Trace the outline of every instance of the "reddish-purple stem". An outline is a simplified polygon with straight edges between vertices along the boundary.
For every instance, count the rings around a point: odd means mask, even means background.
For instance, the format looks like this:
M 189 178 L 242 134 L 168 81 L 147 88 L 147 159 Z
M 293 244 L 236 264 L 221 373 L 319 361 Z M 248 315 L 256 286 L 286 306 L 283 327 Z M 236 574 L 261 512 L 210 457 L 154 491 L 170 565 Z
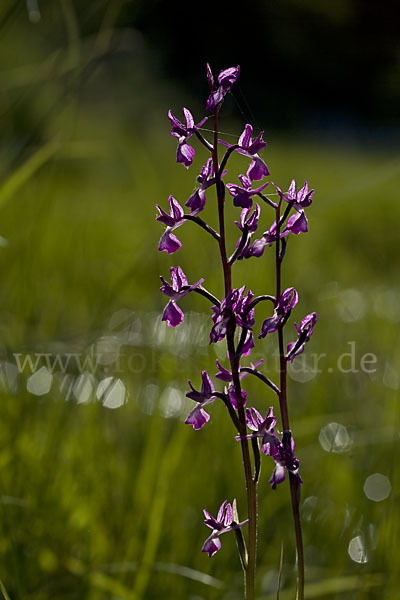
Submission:
M 249 522 L 248 556 L 245 572 L 245 600 L 255 600 L 255 581 L 257 537 L 257 481 L 253 478 L 248 439 L 241 439 L 241 445 L 246 484 Z M 224 191 L 221 176 L 221 170 L 218 161 L 218 106 L 214 111 L 214 142 L 212 157 L 216 184 L 218 207 L 219 231 L 219 245 L 224 278 L 225 297 L 232 290 L 231 267 L 227 258 L 225 234 L 224 211 Z M 239 359 L 236 354 L 234 338 L 236 326 L 233 315 L 229 323 L 227 333 L 227 344 L 230 361 L 232 376 L 238 408 L 239 424 L 239 433 L 242 437 L 246 435 L 246 422 L 245 411 L 242 398 L 239 374 Z
M 292 509 L 294 521 L 297 553 L 298 572 L 297 577 L 297 583 L 296 600 L 304 600 L 304 555 L 300 514 L 298 496 L 298 483 L 295 475 L 289 472 L 289 477 Z M 279 353 L 280 359 L 280 389 L 279 398 L 282 426 L 283 430 L 290 430 L 289 418 L 287 400 L 287 361 L 284 350 L 283 325 L 278 328 Z M 282 260 L 280 256 L 280 229 L 281 225 L 280 218 L 280 211 L 282 199 L 276 209 L 276 302 L 277 305 L 281 294 L 281 264 Z

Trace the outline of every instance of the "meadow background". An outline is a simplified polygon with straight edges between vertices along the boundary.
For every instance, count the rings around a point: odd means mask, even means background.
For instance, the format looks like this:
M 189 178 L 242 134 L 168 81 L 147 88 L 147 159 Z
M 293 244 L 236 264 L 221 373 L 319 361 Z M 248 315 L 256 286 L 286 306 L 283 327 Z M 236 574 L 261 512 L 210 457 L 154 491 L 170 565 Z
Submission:
M 391 6 L 353 0 L 256 2 L 246 11 L 236 12 L 223 2 L 210 7 L 193 2 L 195 18 L 188 15 L 186 3 L 67 0 L 3 0 L 0 9 L 0 541 L 0 590 L 6 600 L 154 600 L 235 600 L 241 598 L 242 578 L 233 535 L 224 537 L 222 550 L 211 560 L 200 550 L 208 531 L 203 524 L 203 507 L 215 514 L 223 499 L 245 501 L 240 451 L 223 406 L 213 405 L 211 422 L 197 434 L 183 423 L 191 404 L 185 398 L 188 377 L 198 386 L 202 367 L 212 373 L 223 350 L 208 345 L 210 307 L 200 298 L 184 298 L 185 323 L 172 331 L 159 322 L 165 299 L 159 292 L 159 275 L 180 263 L 192 283 L 204 275 L 208 289 L 221 295 L 221 275 L 215 243 L 189 223 L 178 232 L 184 248 L 171 257 L 156 251 L 162 228 L 155 220 L 155 203 L 166 206 L 169 193 L 184 203 L 194 188 L 196 176 L 205 157 L 200 148 L 190 171 L 175 163 L 176 141 L 169 135 L 168 107 L 178 115 L 182 106 L 189 106 L 199 120 L 206 100 L 205 64 L 208 59 L 216 70 L 240 63 L 243 71 L 236 92 L 224 102 L 222 128 L 229 142 L 250 122 L 264 131 L 268 146 L 263 153 L 273 180 L 286 190 L 292 178 L 307 179 L 317 191 L 309 211 L 309 234 L 291 239 L 284 265 L 284 286 L 295 286 L 301 297 L 292 320 L 316 310 L 319 320 L 307 353 L 293 364 L 288 385 L 291 417 L 303 479 L 302 508 L 307 571 L 306 598 L 395 600 L 398 596 L 400 516 L 399 424 L 400 306 L 398 155 L 399 48 Z M 259 492 L 259 599 L 275 599 L 282 543 L 283 563 L 281 600 L 294 598 L 295 558 L 287 484 L 272 492 L 268 481 L 273 465 L 264 461 Z M 271 293 L 273 260 L 268 252 L 264 258 L 235 265 L 234 285 L 245 281 L 255 293 Z M 276 400 L 257 381 L 245 381 L 251 403 L 263 411 Z M 271 340 L 258 342 L 255 356 L 265 358 L 265 373 L 278 377 Z M 210 197 L 205 214 L 212 224 L 217 213 Z M 362 369 L 361 359 L 367 352 L 377 359 Z M 244 167 L 236 156 L 232 178 Z M 265 210 L 261 230 L 273 219 Z M 236 219 L 239 213 L 228 204 L 228 216 Z M 324 354 L 315 370 L 314 354 Z

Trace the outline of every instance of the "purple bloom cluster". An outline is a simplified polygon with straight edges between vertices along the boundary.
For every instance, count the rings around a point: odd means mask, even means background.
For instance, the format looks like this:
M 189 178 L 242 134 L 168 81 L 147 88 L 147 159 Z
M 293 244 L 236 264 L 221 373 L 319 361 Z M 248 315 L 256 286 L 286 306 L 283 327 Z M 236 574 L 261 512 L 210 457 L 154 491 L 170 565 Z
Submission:
M 204 117 L 196 125 L 193 115 L 187 108 L 183 108 L 184 122 L 176 118 L 170 109 L 168 115 L 171 125 L 171 133 L 178 141 L 176 161 L 188 168 L 194 163 L 195 151 L 189 141 L 195 137 L 211 153 L 197 177 L 197 186 L 185 203 L 188 213 L 171 194 L 168 212 L 158 205 L 156 220 L 166 227 L 160 239 L 158 250 L 173 254 L 183 246 L 174 231 L 185 223 L 198 224 L 217 241 L 223 265 L 225 296 L 220 300 L 203 287 L 204 277 L 190 285 L 180 266 L 170 268 L 171 284 L 161 277 L 161 292 L 169 298 L 161 318 L 170 327 L 177 327 L 184 319 L 184 314 L 178 303 L 191 292 L 196 292 L 211 301 L 211 314 L 210 343 L 214 344 L 226 339 L 230 366 L 226 368 L 217 359 L 216 379 L 225 384 L 223 390 L 216 389 L 206 369 L 201 371 L 201 387 L 199 391 L 188 381 L 190 391 L 185 395 L 196 404 L 190 411 L 185 422 L 197 430 L 202 429 L 210 419 L 208 407 L 217 400 L 223 400 L 238 434 L 235 439 L 243 445 L 251 444 L 254 454 L 255 474 L 252 480 L 247 473 L 246 485 L 257 485 L 260 468 L 260 452 L 273 460 L 274 470 L 269 480 L 273 489 L 289 475 L 291 483 L 301 484 L 298 458 L 294 455 L 295 445 L 289 426 L 289 420 L 282 409 L 282 434 L 276 429 L 277 421 L 271 405 L 264 419 L 255 407 L 246 408 L 247 395 L 242 386 L 243 379 L 251 374 L 263 382 L 280 397 L 280 405 L 287 400 L 284 394 L 259 368 L 264 361 L 243 365 L 243 357 L 250 355 L 255 345 L 253 331 L 256 325 L 256 307 L 265 300 L 273 302 L 273 314 L 264 320 L 257 333 L 260 340 L 276 332 L 279 341 L 281 368 L 286 369 L 286 365 L 302 353 L 313 332 L 317 317 L 314 312 L 307 315 L 299 325 L 295 323 L 297 338 L 289 343 L 284 352 L 283 330 L 298 302 L 298 293 L 293 286 L 281 291 L 281 267 L 289 237 L 308 232 L 308 222 L 305 210 L 310 207 L 314 193 L 306 180 L 299 190 L 293 178 L 286 193 L 276 183 L 267 181 L 269 170 L 260 153 L 267 147 L 262 132 L 254 134 L 252 125 L 246 124 L 236 143 L 232 144 L 218 138 L 218 115 L 225 97 L 232 89 L 240 73 L 239 66 L 222 70 L 216 79 L 207 64 L 207 78 L 210 92 L 206 104 L 206 112 L 214 114 L 215 135 L 213 144 L 203 136 L 202 127 L 208 117 Z M 231 271 L 236 260 L 261 257 L 267 247 L 276 247 L 275 257 L 277 273 L 276 296 L 256 295 L 245 285 L 236 288 L 232 287 Z M 224 501 L 221 505 L 217 517 L 213 517 L 205 510 L 205 524 L 213 530 L 203 545 L 203 551 L 212 556 L 221 548 L 220 535 L 235 530 L 240 548 L 244 543 L 239 529 L 250 521 L 239 522 L 235 505 Z M 233 200 L 233 206 L 242 209 L 234 223 L 241 233 L 231 257 L 226 251 L 223 214 L 226 189 Z M 198 215 L 205 209 L 208 193 L 211 188 L 216 191 L 221 231 L 216 231 Z M 228 161 L 234 153 L 243 156 L 249 161 L 246 174 L 239 174 L 239 183 L 226 182 Z M 252 240 L 261 220 L 261 205 L 275 214 L 264 221 L 265 230 L 259 239 Z M 268 197 L 266 188 L 279 198 L 277 202 Z M 218 148 L 225 153 L 221 162 L 218 158 Z M 246 552 L 241 549 L 242 563 L 246 562 Z

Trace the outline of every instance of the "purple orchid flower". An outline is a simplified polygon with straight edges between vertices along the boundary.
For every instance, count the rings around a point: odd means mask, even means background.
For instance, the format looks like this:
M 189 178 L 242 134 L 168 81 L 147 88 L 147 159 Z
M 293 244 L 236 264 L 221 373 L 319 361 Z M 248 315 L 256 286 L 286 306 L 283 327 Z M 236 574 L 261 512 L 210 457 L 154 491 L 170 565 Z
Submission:
M 254 432 L 245 436 L 237 436 L 234 438 L 238 441 L 245 439 L 262 438 L 261 451 L 267 455 L 273 455 L 280 443 L 280 441 L 274 430 L 276 423 L 276 419 L 273 414 L 273 407 L 270 408 L 265 420 L 261 415 L 254 407 L 246 409 L 246 416 L 247 426 Z
M 252 140 L 253 128 L 250 124 L 246 124 L 244 130 L 240 136 L 236 145 L 235 151 L 247 157 L 253 159 L 248 170 L 247 175 L 251 181 L 260 180 L 265 176 L 269 176 L 269 171 L 267 166 L 264 161 L 260 158 L 258 154 L 267 144 L 262 138 L 264 132 L 263 131 L 258 135 L 254 141 Z M 218 141 L 226 147 L 230 148 L 234 145 L 221 140 Z
M 277 230 L 276 221 L 274 221 L 269 230 L 263 234 L 262 238 L 257 240 L 242 253 L 245 258 L 256 257 L 260 257 L 263 253 L 267 245 L 270 246 L 277 240 Z M 298 236 L 300 233 L 308 231 L 308 222 L 306 217 L 304 211 L 300 210 L 289 217 L 286 225 L 280 233 L 279 238 L 283 239 L 291 233 Z
M 282 232 L 281 237 L 285 237 L 291 233 L 295 235 L 298 235 L 303 232 L 305 233 L 308 232 L 308 222 L 305 214 L 303 210 L 300 210 L 292 215 L 288 220 L 286 226 Z
M 173 227 L 180 223 L 184 214 L 184 211 L 177 200 L 171 195 L 168 200 L 170 207 L 170 214 L 167 213 L 157 205 L 156 206 L 160 214 L 156 219 L 158 221 L 169 227 Z
M 289 362 L 292 362 L 294 358 L 303 352 L 305 345 L 309 340 L 313 332 L 314 327 L 317 320 L 317 315 L 314 311 L 313 313 L 309 314 L 302 320 L 299 326 L 296 322 L 295 326 L 298 333 L 298 341 L 289 343 L 287 347 L 287 353 L 286 357 Z
M 298 192 L 296 181 L 293 179 L 287 192 L 288 193 L 284 193 L 279 186 L 277 186 L 273 181 L 272 183 L 276 189 L 280 197 L 288 203 L 293 203 L 293 207 L 297 210 L 304 209 L 312 204 L 312 197 L 315 191 L 313 188 L 309 192 L 307 180 L 304 180 L 304 185 Z
M 265 148 L 267 144 L 262 138 L 264 131 L 260 132 L 253 142 L 252 136 L 253 134 L 253 128 L 251 124 L 246 124 L 244 129 L 242 133 L 239 138 L 238 143 L 239 147 L 238 152 L 245 153 L 249 156 L 253 156 L 257 154 L 264 148 Z
M 178 238 L 171 232 L 184 223 L 184 212 L 178 201 L 172 196 L 169 197 L 170 213 L 166 213 L 158 204 L 156 207 L 160 213 L 156 220 L 167 226 L 167 228 L 160 239 L 158 249 L 161 251 L 165 251 L 169 254 L 176 252 L 182 245 Z
M 251 208 L 244 208 L 241 212 L 240 221 L 235 221 L 235 223 L 239 229 L 243 232 L 245 227 L 247 228 L 247 238 L 244 243 L 243 247 L 240 252 L 237 258 L 240 260 L 245 256 L 251 240 L 251 236 L 256 232 L 258 226 L 258 222 L 260 215 L 260 206 L 255 202 L 255 208 L 252 212 Z M 239 238 L 236 244 L 236 250 L 242 242 L 242 238 Z
M 254 341 L 253 334 L 251 330 L 248 330 L 246 336 L 245 341 L 241 349 L 240 355 L 248 356 L 253 348 L 254 348 Z
M 239 289 L 232 289 L 222 301 L 220 306 L 213 306 L 212 309 L 213 313 L 212 318 L 214 325 L 210 333 L 210 342 L 215 343 L 221 340 L 225 337 L 229 320 L 237 304 L 240 291 Z
M 275 464 L 275 468 L 269 481 L 272 485 L 272 489 L 276 489 L 276 485 L 284 481 L 286 476 L 286 470 L 293 473 L 296 477 L 299 484 L 303 483 L 299 474 L 299 461 L 294 455 L 295 444 L 290 431 L 285 431 L 282 436 L 282 440 L 280 440 L 274 429 L 276 423 L 276 419 L 273 414 L 273 408 L 271 406 L 265 419 L 261 415 L 254 407 L 246 409 L 246 419 L 248 428 L 254 433 L 244 436 L 236 436 L 235 440 L 261 438 L 261 450 L 264 454 L 273 457 Z
M 279 299 L 277 306 L 275 307 L 273 316 L 265 320 L 263 324 L 259 339 L 264 338 L 269 333 L 275 332 L 286 322 L 290 315 L 291 311 L 298 302 L 298 294 L 294 287 L 286 289 L 282 294 Z
M 255 308 L 251 308 L 251 304 L 254 298 L 253 292 L 249 289 L 246 295 L 244 293 L 245 285 L 240 290 L 239 297 L 235 307 L 236 322 L 239 327 L 251 329 L 255 323 Z
M 209 158 L 206 163 L 202 168 L 197 180 L 200 185 L 190 197 L 185 204 L 187 206 L 191 209 L 191 214 L 195 215 L 202 211 L 205 205 L 206 198 L 205 193 L 206 189 L 215 184 L 215 178 L 213 162 L 212 158 Z M 225 169 L 221 176 L 225 176 L 227 172 Z
M 286 471 L 291 472 L 297 478 L 297 486 L 303 483 L 299 473 L 299 461 L 295 455 L 294 456 L 295 443 L 290 431 L 284 431 L 282 435 L 282 441 L 275 447 L 271 453 L 275 463 L 275 468 L 269 481 L 272 485 L 272 489 L 276 489 L 276 485 L 283 482 L 286 477 Z
M 166 321 L 169 327 L 175 327 L 181 323 L 184 319 L 184 314 L 177 304 L 178 301 L 200 285 L 205 280 L 202 278 L 190 287 L 186 277 L 180 266 L 176 267 L 170 267 L 171 279 L 171 284 L 166 281 L 161 275 L 160 278 L 163 284 L 160 289 L 162 293 L 163 293 L 171 298 L 163 312 L 162 321 Z
M 196 391 L 188 379 L 188 383 L 192 391 L 186 394 L 187 397 L 197 402 L 197 406 L 190 412 L 185 421 L 185 424 L 191 424 L 195 430 L 199 430 L 209 421 L 210 415 L 204 410 L 204 406 L 208 405 L 215 400 L 217 396 L 214 395 L 214 389 L 210 378 L 205 369 L 201 374 L 202 376 L 202 386 L 200 392 Z
M 235 386 L 232 382 L 225 391 L 228 395 L 230 401 L 232 405 L 235 410 L 238 410 L 238 406 L 237 395 L 235 390 Z M 241 390 L 242 401 L 242 405 L 246 407 L 246 405 L 247 399 L 246 401 L 247 396 L 246 392 L 243 390 Z
M 178 238 L 173 234 L 171 233 L 171 229 L 167 228 L 163 235 L 161 236 L 158 247 L 159 251 L 165 251 L 169 254 L 172 254 L 178 250 L 182 245 Z
M 178 120 L 173 114 L 171 110 L 169 110 L 168 115 L 172 126 L 171 133 L 173 136 L 178 138 L 177 157 L 177 162 L 182 163 L 187 169 L 191 164 L 195 154 L 193 147 L 187 143 L 187 141 L 206 121 L 208 117 L 203 118 L 197 125 L 195 125 L 193 116 L 187 108 L 183 108 L 183 111 L 185 119 L 185 125 Z
M 247 231 L 252 234 L 256 232 L 260 215 L 260 206 L 255 202 L 255 208 L 252 213 L 250 208 L 244 208 L 241 212 L 240 218 L 240 222 L 235 221 L 235 223 L 239 229 L 243 232 L 245 224 L 247 227 Z
M 229 370 L 222 366 L 218 359 L 217 358 L 216 363 L 216 364 L 219 369 L 219 370 L 215 375 L 215 377 L 225 382 L 232 382 L 233 380 L 232 374 Z M 247 374 L 243 373 L 242 377 Z M 241 378 L 241 376 L 239 373 L 239 378 Z
M 208 98 L 206 106 L 207 112 L 213 112 L 216 107 L 220 105 L 226 95 L 232 88 L 238 77 L 240 72 L 240 68 L 239 66 L 226 69 L 221 71 L 218 76 L 218 86 L 215 90 L 215 84 L 213 75 L 209 64 L 207 64 L 207 77 L 210 88 L 214 90 Z
M 246 520 L 240 523 L 235 522 L 233 516 L 233 512 L 231 504 L 224 501 L 221 505 L 216 518 L 212 517 L 207 510 L 203 510 L 205 518 L 204 522 L 212 531 L 211 535 L 207 538 L 203 545 L 202 550 L 203 552 L 207 552 L 209 557 L 212 557 L 221 547 L 221 542 L 219 538 L 222 534 L 229 532 L 244 526 L 248 523 L 249 519 Z M 235 500 L 233 504 L 235 505 Z
M 248 310 L 249 305 L 254 296 L 250 289 L 244 296 L 245 285 L 241 288 L 231 290 L 221 303 L 219 307 L 213 305 L 212 309 L 214 313 L 212 317 L 214 325 L 210 334 L 210 338 L 211 344 L 221 340 L 225 337 L 229 320 L 233 314 L 237 325 L 241 327 L 251 328 L 254 324 L 254 309 Z M 251 345 L 252 341 L 248 338 L 247 343 Z
M 251 208 L 253 203 L 252 198 L 255 195 L 261 192 L 269 184 L 267 182 L 258 188 L 252 190 L 252 180 L 249 175 L 251 167 L 250 165 L 246 176 L 242 174 L 238 176 L 240 181 L 241 181 L 242 187 L 236 184 L 227 184 L 226 186 L 234 199 L 234 205 L 239 207 L 246 208 Z

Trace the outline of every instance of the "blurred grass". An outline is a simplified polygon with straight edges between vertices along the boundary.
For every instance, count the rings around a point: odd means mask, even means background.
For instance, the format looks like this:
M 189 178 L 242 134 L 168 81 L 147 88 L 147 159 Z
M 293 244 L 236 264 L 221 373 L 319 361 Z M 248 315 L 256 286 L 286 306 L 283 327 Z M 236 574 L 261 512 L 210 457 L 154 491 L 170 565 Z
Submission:
M 77 41 L 70 2 L 63 2 L 70 24 L 64 53 L 74 77 L 69 82 L 50 72 L 43 84 L 39 66 L 49 55 L 49 41 L 41 38 L 31 50 L 38 66 L 27 71 L 40 86 L 29 80 L 20 96 L 14 90 L 2 103 L 18 122 L 18 102 L 30 107 L 24 124 L 4 127 L 2 178 L 0 193 L 1 222 L 0 355 L 0 548 L 3 597 L 43 600 L 48 598 L 123 599 L 181 598 L 187 600 L 241 598 L 242 578 L 233 537 L 225 536 L 221 552 L 211 560 L 199 551 L 207 533 L 202 521 L 202 508 L 214 513 L 223 499 L 237 497 L 241 518 L 245 518 L 240 452 L 223 406 L 212 406 L 212 421 L 198 434 L 182 424 L 189 406 L 184 397 L 188 377 L 198 386 L 201 368 L 215 369 L 216 351 L 222 360 L 225 351 L 207 346 L 209 308 L 199 297 L 182 300 L 187 319 L 181 328 L 170 332 L 158 320 L 165 301 L 159 293 L 158 274 L 167 275 L 170 265 L 180 264 L 192 282 L 204 276 L 209 290 L 221 294 L 221 273 L 214 241 L 189 223 L 178 231 L 184 248 L 171 258 L 156 251 L 161 229 L 154 219 L 156 202 L 165 207 L 170 193 L 183 203 L 192 191 L 204 154 L 199 149 L 195 166 L 188 172 L 175 163 L 175 142 L 170 137 L 164 108 L 182 105 L 166 83 L 144 74 L 149 57 L 141 50 L 134 75 L 128 77 L 129 60 L 102 64 L 88 82 L 76 78 L 88 39 Z M 294 285 L 301 295 L 294 320 L 315 309 L 320 318 L 308 353 L 327 353 L 316 376 L 305 377 L 293 371 L 289 389 L 293 429 L 302 466 L 304 530 L 308 575 L 307 597 L 337 599 L 397 599 L 399 518 L 399 419 L 398 415 L 400 299 L 397 225 L 400 209 L 395 193 L 400 164 L 388 148 L 362 148 L 355 142 L 335 145 L 316 137 L 282 136 L 270 131 L 265 156 L 274 180 L 285 189 L 292 177 L 307 178 L 318 191 L 309 213 L 310 234 L 289 240 L 283 285 Z M 259 598 L 276 598 L 281 542 L 285 541 L 281 599 L 293 597 L 295 560 L 288 493 L 285 485 L 273 493 L 267 481 L 273 466 L 264 461 L 259 496 Z M 65 373 L 54 371 L 50 392 L 39 397 L 26 391 L 31 372 L 16 373 L 15 353 L 94 353 L 101 343 L 117 345 L 121 361 L 105 360 L 84 373 L 90 394 L 85 399 L 73 361 Z M 255 293 L 270 293 L 273 277 L 272 256 L 244 262 L 235 266 L 234 285 L 246 281 Z M 336 361 L 354 339 L 358 370 L 361 356 L 368 352 L 377 355 L 376 373 L 340 373 Z M 331 422 L 345 425 L 353 442 L 345 452 L 325 452 L 318 441 L 319 431 Z M 98 384 L 110 376 L 123 383 L 128 401 L 113 411 L 96 396 Z M 366 477 L 377 471 L 387 476 L 393 488 L 388 498 L 375 504 L 362 491 Z M 250 403 L 263 411 L 276 400 L 259 382 L 245 381 Z M 350 559 L 347 546 L 356 535 L 363 538 L 369 561 L 360 565 Z M 277 377 L 270 340 L 257 343 L 256 354 L 265 357 L 265 371 Z M 212 223 L 217 218 L 211 198 L 204 214 Z M 232 120 L 224 131 L 239 134 L 242 125 Z M 18 22 L 9 32 L 25 36 L 27 29 Z M 260 231 L 268 227 L 273 217 L 264 211 Z M 239 172 L 243 164 L 239 156 L 231 173 Z M 239 215 L 227 202 L 228 218 Z M 26 65 L 26 55 L 14 60 Z M 130 60 L 139 53 L 135 45 Z

